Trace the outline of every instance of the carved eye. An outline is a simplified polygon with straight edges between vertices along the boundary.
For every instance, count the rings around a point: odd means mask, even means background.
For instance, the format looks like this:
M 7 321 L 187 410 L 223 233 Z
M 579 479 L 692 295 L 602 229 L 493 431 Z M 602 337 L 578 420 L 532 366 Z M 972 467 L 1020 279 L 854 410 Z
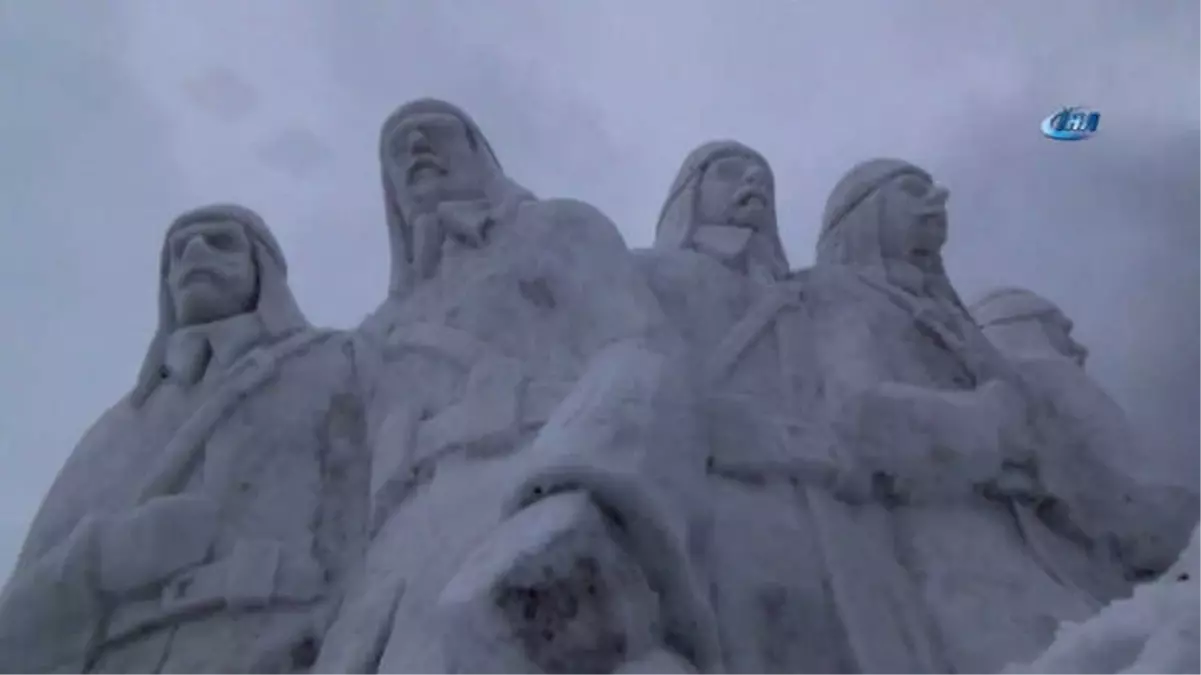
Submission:
M 234 246 L 234 239 L 229 233 L 223 232 L 217 232 L 206 237 L 206 242 L 212 247 L 221 251 L 230 251 Z
M 738 159 L 732 158 L 720 160 L 713 167 L 717 176 L 721 179 L 727 181 L 739 181 L 743 177 L 744 171 L 744 163 Z
M 899 187 L 907 194 L 913 197 L 920 198 L 925 197 L 930 189 L 929 184 L 919 178 L 912 176 L 907 176 L 901 179 Z
M 389 151 L 390 157 L 394 160 L 400 160 L 407 156 L 408 148 L 403 134 L 399 133 L 394 133 L 389 146 Z

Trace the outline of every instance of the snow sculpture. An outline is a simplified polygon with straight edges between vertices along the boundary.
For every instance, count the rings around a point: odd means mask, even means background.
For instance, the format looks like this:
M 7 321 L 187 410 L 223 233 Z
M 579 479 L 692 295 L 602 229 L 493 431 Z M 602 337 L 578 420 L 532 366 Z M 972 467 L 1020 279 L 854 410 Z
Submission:
M 218 204 L 185 213 L 167 230 L 160 259 L 159 325 L 134 388 L 91 427 L 54 481 L 0 597 L 0 671 L 143 672 L 993 672 L 1014 661 L 1034 671 L 1195 672 L 1198 667 L 1197 536 L 1171 565 L 1197 513 L 1197 493 L 1138 480 L 1133 441 L 1121 411 L 1083 371 L 1085 353 L 1059 308 L 1028 291 L 1004 288 L 965 310 L 942 267 L 947 194 L 925 171 L 899 160 L 874 160 L 855 167 L 830 194 L 814 267 L 790 273 L 777 230 L 773 172 L 760 153 L 730 140 L 702 145 L 686 158 L 662 208 L 653 249 L 633 255 L 607 217 L 580 201 L 539 199 L 507 177 L 477 125 L 462 111 L 439 100 L 405 104 L 382 126 L 380 155 L 392 264 L 388 297 L 356 332 L 311 327 L 289 292 L 284 254 L 259 216 L 244 207 Z
M 1104 602 L 1129 594 L 1128 582 L 1153 578 L 1173 563 L 1197 522 L 1198 504 L 1196 493 L 1179 486 L 1159 484 L 1146 479 L 1145 464 L 1152 462 L 1155 455 L 1141 451 L 1122 409 L 1089 376 L 1084 367 L 1088 351 L 1071 337 L 1072 323 L 1057 306 L 1029 290 L 1005 287 L 986 294 L 970 308 L 985 334 L 1012 363 L 1038 405 L 1033 423 L 1044 432 L 1039 458 L 1040 480 L 1056 501 L 1041 505 L 1044 519 L 1087 540 L 1095 551 L 1074 573 L 1074 580 Z
M 972 322 L 945 273 L 940 252 L 947 236 L 946 191 L 919 168 L 900 160 L 878 159 L 857 165 L 837 184 L 827 202 L 815 265 L 803 274 L 822 404 L 838 452 L 871 479 L 871 501 L 860 507 L 829 511 L 829 521 L 838 531 L 857 532 L 858 556 L 841 555 L 837 564 L 854 569 L 858 584 L 833 579 L 834 593 L 847 618 L 850 638 L 872 636 L 856 644 L 863 670 L 875 672 L 991 672 L 1016 659 L 1036 656 L 1049 642 L 1059 621 L 1085 618 L 1098 607 L 1098 601 L 1063 577 L 1061 556 L 1080 554 L 1077 546 L 1042 523 L 1034 506 L 1045 496 L 1037 478 L 1033 437 L 1022 382 Z M 899 573 L 888 561 L 898 561 L 906 573 Z
M 335 623 L 316 666 L 320 671 L 403 672 L 574 670 L 605 672 L 643 668 L 720 669 L 720 657 L 703 587 L 692 571 L 694 491 L 703 479 L 703 457 L 689 439 L 697 425 L 684 355 L 615 226 L 595 208 L 573 200 L 539 200 L 506 176 L 479 127 L 464 112 L 442 101 L 420 100 L 401 107 L 382 125 L 380 155 L 393 264 L 389 298 L 360 328 L 384 357 L 370 418 L 373 430 L 371 505 L 373 538 L 362 574 Z
M 58 476 L 32 526 L 14 574 L 0 596 L 0 670 L 7 672 L 286 672 L 311 666 L 339 583 L 364 545 L 367 467 L 363 397 L 354 342 L 342 334 L 311 328 L 296 304 L 287 285 L 285 256 L 258 215 L 239 206 L 210 206 L 183 214 L 168 230 L 162 251 L 158 327 L 133 391 L 105 413 L 83 438 Z
M 1158 578 L 1135 587 L 1133 597 L 1117 600 L 1086 621 L 1061 625 L 1053 644 L 1040 656 L 1028 664 L 1005 669 L 1010 673 L 1193 673 L 1201 671 L 1201 610 L 1198 601 L 1201 590 L 1198 579 L 1201 568 L 1198 563 L 1198 530 L 1194 528 L 1190 542 L 1175 563 Z
M 705 358 L 709 459 L 708 490 L 714 511 L 707 558 L 727 669 L 733 672 L 846 672 L 855 668 L 829 588 L 821 524 L 812 502 L 827 500 L 837 470 L 824 445 L 816 441 L 802 414 L 813 388 L 805 368 L 805 322 L 799 287 L 788 279 L 788 265 L 777 232 L 773 175 L 768 162 L 757 152 L 732 140 L 702 144 L 685 159 L 663 206 L 653 249 L 639 252 L 641 266 L 670 318 L 691 339 L 690 347 Z

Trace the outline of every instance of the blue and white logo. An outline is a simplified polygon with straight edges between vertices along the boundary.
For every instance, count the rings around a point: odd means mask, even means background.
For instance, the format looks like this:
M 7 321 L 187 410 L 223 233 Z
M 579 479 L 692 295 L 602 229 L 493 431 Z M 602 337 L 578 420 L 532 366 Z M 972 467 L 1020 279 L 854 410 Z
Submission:
M 1042 121 L 1041 128 L 1043 135 L 1052 140 L 1069 141 L 1084 140 L 1097 132 L 1100 119 L 1100 112 L 1089 110 L 1079 106 L 1063 108 Z

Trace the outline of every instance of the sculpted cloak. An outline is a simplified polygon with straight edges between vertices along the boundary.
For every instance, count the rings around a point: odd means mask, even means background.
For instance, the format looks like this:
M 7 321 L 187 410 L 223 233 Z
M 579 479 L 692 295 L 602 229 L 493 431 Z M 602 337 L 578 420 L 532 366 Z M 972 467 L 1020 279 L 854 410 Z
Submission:
M 360 329 L 383 353 L 382 375 L 369 417 L 373 428 L 372 505 L 373 537 L 362 578 L 341 613 L 318 669 L 384 672 L 509 671 L 580 669 L 604 673 L 667 650 L 680 668 L 720 669 L 704 596 L 690 576 L 689 545 L 692 518 L 684 496 L 704 466 L 692 443 L 667 441 L 689 429 L 688 388 L 672 353 L 670 329 L 615 226 L 595 208 L 575 200 L 540 200 L 506 176 L 478 126 L 462 110 L 441 101 L 423 100 L 404 105 L 382 125 L 380 152 L 393 267 L 391 295 Z M 398 207 L 388 147 L 391 133 L 409 117 L 433 113 L 461 120 L 486 175 L 482 200 L 442 202 L 435 213 L 408 223 Z M 654 614 L 649 626 L 634 625 Z
M 310 327 L 289 291 L 283 252 L 258 214 L 239 206 L 221 205 L 196 209 L 178 218 L 167 233 L 196 222 L 233 221 L 245 227 L 259 279 L 253 311 L 203 326 L 178 327 L 166 278 L 170 256 L 164 243 L 160 272 L 159 322 L 134 388 L 91 427 L 60 472 L 33 523 L 15 571 L 0 599 L 0 669 L 7 671 L 130 672 L 294 671 L 312 665 L 338 584 L 364 545 L 367 467 L 360 355 L 349 336 Z M 192 349 L 202 337 L 208 350 Z
M 1040 478 L 1057 502 L 1044 512 L 1057 526 L 1074 534 L 1092 553 L 1079 561 L 1072 577 L 1105 603 L 1130 592 L 1130 583 L 1156 577 L 1175 561 L 1197 521 L 1197 492 L 1151 479 L 1148 469 L 1157 459 L 1136 437 L 1124 411 L 1091 377 L 1084 367 L 1088 350 L 1071 338 L 1072 322 L 1057 305 L 1030 291 L 1013 287 L 994 290 L 984 295 L 969 309 L 984 333 L 1008 359 L 1030 393 L 1040 401 L 1038 423 L 1047 434 L 1039 453 Z
M 812 501 L 829 497 L 836 468 L 826 446 L 813 434 L 804 411 L 815 381 L 805 370 L 808 327 L 799 284 L 789 278 L 788 264 L 776 231 L 770 166 L 759 153 L 734 141 L 718 141 L 701 145 L 685 159 L 662 210 L 653 249 L 639 252 L 639 262 L 665 310 L 689 341 L 706 373 L 708 474 L 707 493 L 713 509 L 707 561 L 727 669 L 732 672 L 855 672 L 857 668 L 830 586 L 821 533 Z M 702 180 L 709 165 L 726 157 L 738 157 L 762 168 L 771 214 L 767 224 L 749 236 L 744 250 L 725 253 L 746 258 L 732 265 L 705 244 L 706 236 L 723 237 L 712 229 L 741 226 L 703 222 L 699 207 Z
M 936 259 L 937 269 L 914 279 L 884 257 L 884 240 L 890 219 L 912 217 L 889 209 L 902 188 L 893 181 L 910 175 L 937 192 L 926 172 L 899 160 L 874 160 L 859 165 L 838 183 L 827 202 L 816 263 L 806 274 L 806 298 L 813 320 L 816 366 L 821 375 L 822 400 L 840 450 L 872 478 L 871 503 L 849 511 L 843 529 L 859 532 L 864 551 L 840 561 L 845 567 L 860 566 L 865 585 L 835 584 L 835 593 L 847 604 L 876 608 L 881 623 L 908 611 L 912 617 L 879 629 L 876 644 L 863 643 L 863 651 L 879 657 L 864 664 L 865 670 L 940 672 L 992 672 L 1015 660 L 1036 655 L 1049 643 L 1059 622 L 1087 617 L 1099 603 L 1062 574 L 1062 561 L 1043 544 L 1049 539 L 1060 543 L 1017 492 L 1002 487 L 1011 475 L 1025 476 L 1031 439 L 1027 400 L 1010 368 L 974 324 Z M 880 575 L 870 560 L 898 560 L 906 574 Z

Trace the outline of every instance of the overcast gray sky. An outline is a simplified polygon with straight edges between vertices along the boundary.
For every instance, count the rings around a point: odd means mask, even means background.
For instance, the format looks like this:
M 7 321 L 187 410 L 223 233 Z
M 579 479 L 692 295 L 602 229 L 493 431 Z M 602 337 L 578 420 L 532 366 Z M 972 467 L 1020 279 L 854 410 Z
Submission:
M 294 0 L 114 1 L 0 0 L 0 311 L 7 327 L 0 368 L 0 577 L 6 574 L 46 488 L 88 424 L 130 386 L 154 323 L 156 262 L 162 229 L 178 211 L 209 201 L 240 201 L 265 215 L 290 257 L 293 287 L 312 320 L 349 327 L 380 302 L 387 282 L 386 240 L 375 151 L 379 123 L 395 105 L 428 94 L 459 103 L 477 118 L 510 174 L 541 195 L 581 197 L 608 212 L 633 247 L 648 244 L 659 205 L 683 155 L 706 138 L 734 137 L 762 150 L 776 170 L 782 233 L 794 267 L 809 264 L 824 197 L 844 170 L 868 156 L 897 155 L 924 165 L 952 189 L 949 273 L 968 299 L 994 284 L 1023 284 L 1061 303 L 1094 353 L 1091 368 L 1144 430 L 1155 467 L 1195 483 L 1198 469 L 1199 98 L 1198 2 L 1157 0 L 825 2 L 667 0 L 474 2 Z M 1102 110 L 1101 132 L 1085 143 L 1053 143 L 1038 135 L 1040 119 L 1068 103 Z

